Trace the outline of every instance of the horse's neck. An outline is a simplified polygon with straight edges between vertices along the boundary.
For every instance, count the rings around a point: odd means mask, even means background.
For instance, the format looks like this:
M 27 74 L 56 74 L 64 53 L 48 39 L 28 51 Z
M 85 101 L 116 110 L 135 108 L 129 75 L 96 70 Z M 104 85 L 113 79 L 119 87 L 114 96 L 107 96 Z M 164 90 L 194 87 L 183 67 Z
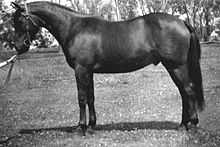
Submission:
M 60 8 L 57 6 L 51 6 L 50 4 L 46 3 L 31 3 L 27 6 L 29 6 L 29 12 L 34 15 L 38 17 L 41 20 L 40 27 L 43 27 L 47 29 L 58 41 L 61 46 L 65 46 L 66 41 L 69 34 L 70 27 L 73 27 L 74 23 L 74 22 L 70 20 L 76 19 L 79 17 L 74 17 L 73 12 Z

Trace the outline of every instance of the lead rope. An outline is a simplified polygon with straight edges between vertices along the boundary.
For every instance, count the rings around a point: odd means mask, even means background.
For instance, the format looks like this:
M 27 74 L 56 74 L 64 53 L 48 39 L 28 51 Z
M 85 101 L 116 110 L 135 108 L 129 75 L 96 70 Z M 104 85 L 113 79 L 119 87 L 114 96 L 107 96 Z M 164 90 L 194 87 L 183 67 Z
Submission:
M 12 56 L 9 60 L 5 61 L 5 65 L 4 66 L 9 64 L 10 62 L 11 64 L 11 65 L 8 72 L 6 79 L 4 83 L 3 88 L 6 88 L 8 86 L 12 73 L 12 69 L 13 71 L 14 64 L 16 60 L 17 55 L 13 55 L 15 56 Z M 29 16 L 29 13 L 26 1 L 25 3 L 25 7 L 26 15 Z M 29 32 L 27 33 L 28 37 L 28 38 L 30 42 L 30 36 Z
M 6 88 L 7 87 L 11 77 L 13 68 L 14 67 L 15 60 L 13 59 L 14 61 L 7 62 L 9 61 L 7 59 L 6 64 L 6 65 L 10 63 L 11 63 L 11 65 L 9 69 L 8 74 L 4 83 L 3 89 L 4 88 Z M 27 17 L 28 15 L 29 17 L 29 13 L 26 1 L 25 3 L 25 9 L 26 13 L 25 11 Z M 29 41 L 30 41 L 30 36 L 29 32 L 27 32 L 27 36 Z M 14 55 L 14 56 L 9 59 L 9 60 L 13 58 L 15 58 L 18 56 L 16 55 Z M 35 25 L 35 22 L 34 23 Z
M 17 55 L 12 56 L 11 58 L 4 62 L 3 63 L 0 67 L 3 67 L 9 64 L 11 64 L 7 75 L 6 79 L 4 83 L 3 88 L 6 88 L 7 87 L 11 77 L 12 72 L 14 65 Z M 7 23 L 12 19 L 10 18 L 5 21 L 6 22 L 1 23 L 2 25 Z M 4 14 L 1 18 L 5 17 L 5 16 L 9 14 L 7 12 L 13 9 L 9 9 L 6 13 L 7 14 Z
M 9 69 L 8 74 L 4 83 L 4 88 L 6 88 L 7 87 L 11 77 L 12 71 L 14 66 L 14 62 L 12 63 L 11 64 L 11 65 Z
M 11 66 L 10 67 L 5 81 L 4 84 L 3 88 L 6 88 L 8 86 L 12 73 L 12 72 L 14 65 L 15 61 L 8 62 L 8 59 L 6 62 L 6 65 L 10 63 L 11 63 Z M 28 7 L 27 9 L 27 4 L 25 1 L 25 12 L 26 10 L 25 14 L 26 12 L 26 16 L 29 16 Z M 29 40 L 30 42 L 30 35 L 28 31 L 27 34 Z M 16 55 L 13 56 L 13 57 L 10 58 L 15 58 L 18 56 Z
M 7 87 L 11 77 L 12 72 L 14 65 L 14 64 L 16 60 L 17 55 L 12 56 L 11 58 L 6 61 L 5 60 L 5 64 L 4 62 L 2 67 L 8 65 L 10 62 L 11 64 L 11 65 L 8 72 L 6 79 L 4 83 L 3 88 L 6 88 Z

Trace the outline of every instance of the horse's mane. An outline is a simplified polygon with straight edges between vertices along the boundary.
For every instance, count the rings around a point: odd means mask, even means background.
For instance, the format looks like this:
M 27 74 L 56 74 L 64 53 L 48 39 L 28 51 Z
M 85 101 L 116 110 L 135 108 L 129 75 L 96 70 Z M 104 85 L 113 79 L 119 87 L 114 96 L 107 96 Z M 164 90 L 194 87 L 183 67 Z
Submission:
M 60 9 L 68 11 L 78 16 L 85 17 L 97 17 L 98 19 L 98 16 L 94 16 L 90 14 L 87 14 L 79 12 L 76 11 L 71 8 L 67 7 L 63 5 L 58 4 L 53 2 L 45 1 L 35 1 L 33 2 L 29 2 L 28 5 L 34 5 L 32 6 L 42 4 L 46 5 L 44 4 L 46 4 L 50 6 L 55 6 L 56 8 L 60 8 Z

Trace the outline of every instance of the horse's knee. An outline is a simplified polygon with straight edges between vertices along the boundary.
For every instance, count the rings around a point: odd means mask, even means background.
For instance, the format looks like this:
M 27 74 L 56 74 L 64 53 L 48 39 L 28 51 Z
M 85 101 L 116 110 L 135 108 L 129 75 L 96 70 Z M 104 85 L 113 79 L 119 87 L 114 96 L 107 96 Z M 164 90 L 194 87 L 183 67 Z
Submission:
M 85 89 L 81 88 L 79 89 L 78 90 L 78 100 L 79 104 L 86 104 L 87 102 L 87 93 Z

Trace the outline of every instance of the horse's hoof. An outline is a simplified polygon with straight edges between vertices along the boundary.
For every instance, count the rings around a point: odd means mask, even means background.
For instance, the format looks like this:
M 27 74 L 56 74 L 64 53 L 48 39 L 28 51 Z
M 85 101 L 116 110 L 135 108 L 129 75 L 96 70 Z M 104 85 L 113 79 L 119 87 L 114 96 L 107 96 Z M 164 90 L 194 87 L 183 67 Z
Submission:
M 191 123 L 190 124 L 189 122 L 188 127 L 189 130 L 194 132 L 197 131 L 198 125 Z
M 199 122 L 199 119 L 197 118 L 193 118 L 195 119 L 192 119 L 189 121 L 191 125 L 197 126 Z
M 87 131 L 88 133 L 92 135 L 95 134 L 95 127 L 93 126 L 88 126 Z
M 81 136 L 86 136 L 86 125 L 78 125 L 76 129 L 77 134 Z
M 85 125 L 80 125 L 80 126 L 82 130 L 82 135 L 85 136 L 86 136 L 86 132 L 87 126 Z
M 177 127 L 178 132 L 179 131 L 188 131 L 188 126 L 182 123 Z

